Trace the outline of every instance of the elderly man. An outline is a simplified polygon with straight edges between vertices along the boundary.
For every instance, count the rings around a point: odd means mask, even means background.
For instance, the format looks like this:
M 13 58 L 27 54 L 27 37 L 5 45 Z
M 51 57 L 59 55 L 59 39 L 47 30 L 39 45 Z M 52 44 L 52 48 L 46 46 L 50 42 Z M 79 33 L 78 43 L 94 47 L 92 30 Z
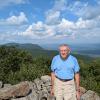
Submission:
M 80 91 L 79 87 L 80 79 L 79 71 L 80 69 L 76 58 L 70 54 L 70 49 L 68 45 L 64 44 L 63 44 L 59 46 L 59 55 L 56 55 L 53 59 L 51 65 L 51 85 L 52 83 L 51 90 L 51 94 L 55 96 L 56 98 L 56 100 L 80 100 Z

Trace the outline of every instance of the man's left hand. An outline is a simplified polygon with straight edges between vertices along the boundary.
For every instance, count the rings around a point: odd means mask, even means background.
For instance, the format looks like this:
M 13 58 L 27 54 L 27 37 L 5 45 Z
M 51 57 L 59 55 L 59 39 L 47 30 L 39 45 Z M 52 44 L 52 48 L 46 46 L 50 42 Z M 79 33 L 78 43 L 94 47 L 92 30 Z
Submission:
M 76 94 L 77 100 L 80 100 L 80 91 L 76 91 Z

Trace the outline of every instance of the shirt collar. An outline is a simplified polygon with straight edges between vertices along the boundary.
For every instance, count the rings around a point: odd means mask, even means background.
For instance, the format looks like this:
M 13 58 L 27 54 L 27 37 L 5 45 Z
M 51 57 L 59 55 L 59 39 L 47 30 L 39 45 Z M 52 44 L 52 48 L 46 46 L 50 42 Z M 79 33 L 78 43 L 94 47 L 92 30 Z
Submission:
M 61 57 L 60 53 L 59 55 L 62 61 L 63 59 L 63 61 L 67 60 L 70 55 L 69 53 L 65 59 Z

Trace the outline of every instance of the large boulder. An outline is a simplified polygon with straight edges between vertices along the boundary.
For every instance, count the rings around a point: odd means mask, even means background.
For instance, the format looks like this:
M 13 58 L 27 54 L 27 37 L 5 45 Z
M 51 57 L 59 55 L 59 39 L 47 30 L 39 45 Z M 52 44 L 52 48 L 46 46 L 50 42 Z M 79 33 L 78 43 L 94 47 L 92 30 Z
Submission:
M 2 100 L 7 99 L 13 98 L 26 96 L 30 91 L 30 89 L 29 85 L 27 81 L 23 82 L 22 82 L 16 85 L 11 86 L 2 88 L 0 90 L 0 100 L 4 99 Z

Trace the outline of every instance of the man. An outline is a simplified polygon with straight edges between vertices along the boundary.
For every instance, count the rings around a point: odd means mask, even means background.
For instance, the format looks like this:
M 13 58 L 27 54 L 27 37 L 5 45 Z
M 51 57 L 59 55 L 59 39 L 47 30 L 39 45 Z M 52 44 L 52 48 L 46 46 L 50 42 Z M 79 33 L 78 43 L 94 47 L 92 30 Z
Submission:
M 80 91 L 79 86 L 80 88 L 79 84 L 80 86 L 79 82 L 80 84 L 80 78 L 79 71 L 80 69 L 76 58 L 70 54 L 70 49 L 68 45 L 64 44 L 63 44 L 59 46 L 59 55 L 56 55 L 53 59 L 51 65 L 51 82 L 52 86 L 51 87 L 51 95 L 54 95 L 56 98 L 56 100 L 80 100 Z

